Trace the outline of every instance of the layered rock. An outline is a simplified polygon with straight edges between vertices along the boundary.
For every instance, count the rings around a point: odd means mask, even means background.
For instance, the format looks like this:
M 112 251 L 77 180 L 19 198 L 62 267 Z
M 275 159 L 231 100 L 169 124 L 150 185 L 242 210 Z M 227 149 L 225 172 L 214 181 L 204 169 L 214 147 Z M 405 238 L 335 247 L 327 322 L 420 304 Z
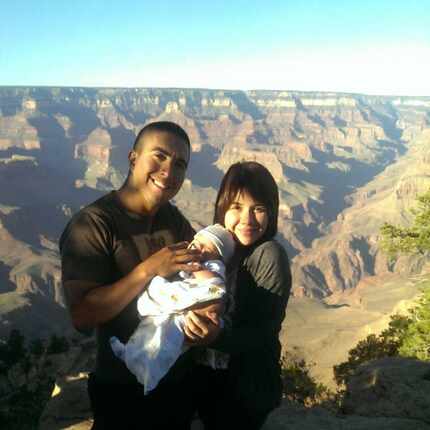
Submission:
M 310 248 L 305 250 L 294 259 L 294 269 L 295 287 L 300 294 L 314 290 L 311 294 L 325 296 L 337 291 L 355 287 L 365 276 L 383 274 L 389 270 L 410 273 L 418 273 L 425 260 L 417 261 L 415 257 L 399 259 L 394 265 L 390 265 L 386 258 L 378 249 L 379 229 L 385 221 L 396 224 L 405 224 L 411 221 L 411 208 L 416 207 L 416 197 L 425 192 L 430 185 L 430 167 L 428 153 L 430 146 L 429 128 L 424 128 L 410 143 L 409 149 L 396 163 L 389 166 L 380 174 L 349 197 L 349 207 L 339 213 L 336 220 L 329 227 L 324 237 L 315 241 Z
M 347 382 L 347 393 L 343 406 L 346 413 L 371 416 L 405 418 L 419 420 L 430 425 L 430 364 L 419 360 L 394 357 L 388 357 L 383 359 L 372 361 L 361 366 Z
M 407 222 L 409 208 L 418 192 L 426 187 L 428 155 L 425 149 L 430 137 L 428 98 L 382 97 L 347 94 L 282 91 L 240 91 L 173 89 L 9 88 L 0 90 L 0 178 L 6 191 L 0 203 L 16 210 L 2 215 L 2 221 L 13 238 L 17 237 L 26 250 L 17 258 L 13 242 L 5 241 L 0 250 L 0 260 L 11 270 L 17 265 L 24 270 L 14 270 L 14 279 L 25 289 L 37 294 L 50 291 L 55 300 L 61 300 L 55 274 L 59 264 L 48 263 L 50 275 L 43 275 L 48 269 L 34 269 L 34 264 L 20 263 L 37 254 L 44 262 L 59 258 L 55 245 L 62 229 L 72 213 L 104 192 L 121 184 L 127 172 L 127 155 L 138 129 L 152 120 L 172 120 L 183 126 L 189 134 L 195 151 L 190 165 L 188 181 L 175 201 L 196 226 L 211 222 L 214 195 L 222 176 L 231 163 L 242 160 L 259 160 L 271 170 L 280 188 L 279 237 L 294 259 L 295 293 L 320 297 L 353 287 L 364 277 L 393 269 L 377 251 L 377 233 L 381 220 Z M 408 160 L 414 160 L 415 171 L 406 168 Z M 35 278 L 47 284 L 46 288 L 36 287 Z M 40 274 L 27 277 L 26 269 Z M 388 207 L 395 216 L 387 216 Z M 394 266 L 398 271 L 406 264 Z
M 28 116 L 28 112 L 24 112 L 12 117 L 0 117 L 0 149 L 1 151 L 9 149 L 13 147 L 20 148 L 27 150 L 40 149 L 40 141 L 39 141 L 36 128 L 31 125 L 27 120 Z
M 55 384 L 51 394 L 51 398 L 48 402 L 40 418 L 38 428 L 40 430 L 55 430 L 65 428 L 77 430 L 89 430 L 92 425 L 92 417 L 87 390 L 88 373 L 94 365 L 95 349 L 94 341 L 91 339 L 79 342 L 80 344 L 72 348 L 67 354 L 63 354 L 57 360 L 62 359 L 63 366 L 56 364 L 57 369 Z
M 394 415 L 376 417 L 358 414 L 342 415 L 336 415 L 320 407 L 315 407 L 310 409 L 294 404 L 284 402 L 281 407 L 274 411 L 263 426 L 263 430 L 370 430 L 430 430 L 430 425 L 418 419 L 414 419 L 413 416 L 398 418 Z
M 93 188 L 97 188 L 97 179 L 106 177 L 108 172 L 111 147 L 111 138 L 108 132 L 103 129 L 97 128 L 91 132 L 87 139 L 84 141 L 75 145 L 75 159 L 83 159 L 87 166 L 84 180 L 78 180 L 75 186 L 80 187 L 86 185 Z
M 0 299 L 1 337 L 17 325 L 30 335 L 47 334 L 52 321 L 65 330 L 68 325 L 60 284 L 59 259 L 57 244 L 60 233 L 73 213 L 108 190 L 120 186 L 127 172 L 127 154 L 138 131 L 145 124 L 154 120 L 172 120 L 183 126 L 190 136 L 194 150 L 187 179 L 175 202 L 197 228 L 211 221 L 216 191 L 223 174 L 231 163 L 242 160 L 257 160 L 269 167 L 280 187 L 279 237 L 293 261 L 294 295 L 327 298 L 325 306 L 337 306 L 347 299 L 349 306 L 362 306 L 357 286 L 369 279 L 377 286 L 381 277 L 392 273 L 420 273 L 425 263 L 419 258 L 402 258 L 392 265 L 378 250 L 378 231 L 383 221 L 407 224 L 416 196 L 429 187 L 430 98 L 382 97 L 347 94 L 282 91 L 238 91 L 174 89 L 0 88 L 0 179 L 2 190 L 0 205 Z M 305 419 L 296 423 L 288 417 L 300 417 L 304 411 L 286 405 L 287 417 L 280 408 L 277 415 L 291 426 L 330 428 L 421 428 L 424 424 L 405 418 L 355 418 L 342 421 L 317 411 L 306 411 Z M 75 386 L 76 399 L 84 394 L 85 370 L 65 375 L 57 387 Z M 85 422 L 89 410 L 78 413 Z

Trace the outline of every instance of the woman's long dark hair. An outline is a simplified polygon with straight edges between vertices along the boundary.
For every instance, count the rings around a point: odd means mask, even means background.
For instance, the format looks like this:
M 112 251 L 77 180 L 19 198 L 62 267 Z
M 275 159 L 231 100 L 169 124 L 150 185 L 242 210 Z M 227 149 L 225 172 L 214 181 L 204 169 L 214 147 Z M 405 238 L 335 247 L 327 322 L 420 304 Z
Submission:
M 255 200 L 262 203 L 268 211 L 268 226 L 262 238 L 263 241 L 271 239 L 277 234 L 278 211 L 279 205 L 279 196 L 277 184 L 268 169 L 259 163 L 251 161 L 243 161 L 231 165 L 222 180 L 216 200 L 215 206 L 214 223 L 219 223 L 224 225 L 225 215 L 227 211 L 238 195 L 245 191 L 251 195 Z

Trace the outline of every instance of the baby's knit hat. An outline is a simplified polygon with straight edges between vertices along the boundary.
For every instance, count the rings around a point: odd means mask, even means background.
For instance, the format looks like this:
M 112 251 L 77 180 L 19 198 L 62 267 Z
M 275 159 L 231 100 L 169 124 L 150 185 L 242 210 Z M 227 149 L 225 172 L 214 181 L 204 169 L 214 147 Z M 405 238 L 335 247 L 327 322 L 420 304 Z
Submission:
M 196 233 L 195 237 L 201 235 L 207 237 L 214 245 L 223 259 L 226 264 L 232 256 L 234 252 L 235 242 L 231 233 L 220 224 L 213 224 L 215 225 L 210 225 Z

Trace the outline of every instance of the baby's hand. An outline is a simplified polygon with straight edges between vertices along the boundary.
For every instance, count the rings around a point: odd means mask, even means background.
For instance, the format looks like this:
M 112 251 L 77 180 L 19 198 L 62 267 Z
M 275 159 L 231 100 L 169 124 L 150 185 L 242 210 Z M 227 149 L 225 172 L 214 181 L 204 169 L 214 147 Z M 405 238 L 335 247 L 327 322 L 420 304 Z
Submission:
M 202 318 L 193 311 L 188 311 L 185 317 L 184 335 L 186 336 L 185 343 L 191 346 L 203 346 L 211 344 L 218 336 L 222 327 L 220 319 L 215 322 L 206 318 L 207 317 Z
M 225 311 L 225 303 L 221 300 L 217 300 L 212 302 L 204 302 L 206 303 L 196 305 L 190 308 L 196 314 L 204 319 L 212 321 L 214 324 L 218 324 L 220 315 L 221 317 Z

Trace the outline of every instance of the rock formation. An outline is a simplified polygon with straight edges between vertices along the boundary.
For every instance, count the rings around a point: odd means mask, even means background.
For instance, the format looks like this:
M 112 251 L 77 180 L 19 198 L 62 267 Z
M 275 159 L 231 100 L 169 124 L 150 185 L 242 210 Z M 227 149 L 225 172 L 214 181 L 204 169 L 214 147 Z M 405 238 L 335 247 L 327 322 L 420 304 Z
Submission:
M 210 222 L 215 191 L 223 174 L 231 163 L 242 160 L 258 160 L 270 169 L 280 188 L 279 238 L 293 259 L 294 295 L 320 298 L 356 287 L 363 278 L 392 271 L 420 271 L 421 263 L 411 265 L 404 261 L 391 266 L 377 248 L 378 229 L 383 221 L 408 222 L 408 211 L 417 195 L 429 185 L 430 106 L 428 98 L 366 96 L 349 94 L 278 91 L 237 91 L 173 89 L 0 88 L 0 179 L 3 185 L 0 200 L 1 243 L 0 248 L 0 290 L 19 297 L 29 294 L 41 294 L 61 303 L 57 241 L 60 233 L 73 212 L 110 189 L 118 187 L 127 173 L 127 154 L 136 133 L 145 123 L 155 120 L 173 120 L 185 127 L 191 138 L 194 151 L 187 181 L 175 202 L 197 226 Z
M 279 239 L 285 246 L 292 260 L 294 280 L 293 296 L 323 299 L 349 294 L 370 277 L 375 283 L 390 274 L 408 275 L 421 273 L 426 262 L 421 258 L 402 258 L 392 264 L 379 252 L 377 244 L 379 228 L 383 222 L 407 223 L 416 197 L 430 185 L 430 99 L 426 97 L 384 97 L 349 94 L 284 91 L 234 91 L 189 89 L 39 88 L 0 87 L 0 338 L 16 324 L 29 336 L 48 334 L 54 320 L 60 329 L 70 327 L 64 307 L 60 283 L 58 237 L 72 214 L 107 191 L 120 185 L 127 174 L 127 155 L 136 134 L 143 125 L 153 120 L 173 120 L 188 130 L 192 142 L 193 153 L 187 179 L 175 202 L 196 227 L 209 223 L 212 216 L 215 193 L 224 172 L 232 162 L 247 159 L 260 161 L 272 171 L 280 190 Z
M 410 418 L 422 421 L 430 425 L 430 364 L 419 360 L 394 357 L 388 357 L 384 359 L 372 361 L 361 366 L 349 380 L 347 384 L 347 393 L 343 407 L 346 413 L 361 415 L 385 417 Z
M 426 379 L 430 370 L 430 364 L 413 360 L 397 358 L 388 358 L 369 363 L 360 367 L 347 386 L 343 413 L 335 414 L 320 406 L 306 408 L 295 403 L 284 400 L 281 407 L 272 412 L 264 426 L 264 430 L 385 430 L 430 430 L 429 406 L 430 380 Z M 72 430 L 90 430 L 92 423 L 89 402 L 86 390 L 87 374 L 93 352 L 92 342 L 86 342 L 83 347 L 70 350 L 67 371 L 64 365 L 59 374 L 52 395 L 40 419 L 39 430 L 59 430 L 65 428 Z M 202 430 L 202 424 L 197 419 L 193 424 L 192 430 Z

